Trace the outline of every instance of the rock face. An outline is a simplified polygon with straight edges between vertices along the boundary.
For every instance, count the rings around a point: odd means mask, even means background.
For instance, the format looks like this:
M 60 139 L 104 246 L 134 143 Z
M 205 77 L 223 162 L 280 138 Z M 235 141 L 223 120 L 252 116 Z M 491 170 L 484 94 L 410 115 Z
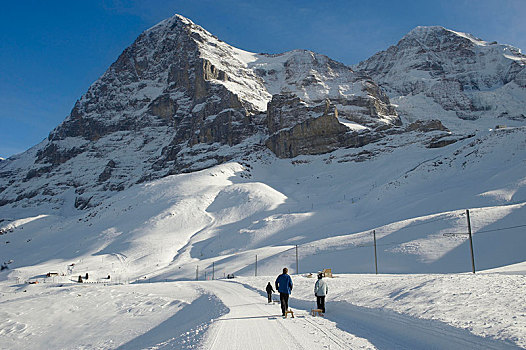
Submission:
M 272 98 L 267 107 L 266 127 L 270 136 L 264 144 L 279 157 L 288 158 L 304 154 L 318 154 L 330 152 L 340 147 L 357 147 L 378 138 L 368 135 L 372 132 L 353 132 L 339 121 L 352 121 L 371 128 L 382 126 L 392 127 L 402 125 L 394 108 L 387 97 L 376 84 L 367 77 L 357 74 L 348 67 L 325 56 L 304 50 L 298 50 L 278 55 L 261 55 L 249 64 L 262 79 Z
M 272 132 L 266 143 L 267 147 L 280 158 L 292 158 L 302 154 L 321 154 L 330 152 L 341 147 L 360 147 L 379 138 L 379 134 L 368 132 L 352 132 L 338 120 L 338 110 L 328 99 L 321 104 L 310 107 L 303 105 L 297 97 L 292 97 L 287 98 L 282 95 L 275 95 L 269 106 L 268 115 L 268 128 Z M 295 114 L 299 114 L 297 121 L 291 124 L 291 120 L 295 120 Z M 318 117 L 306 118 L 300 117 L 315 115 Z
M 145 31 L 118 58 L 75 104 L 69 116 L 43 142 L 22 154 L 2 162 L 0 170 L 0 205 L 29 206 L 46 202 L 59 209 L 66 201 L 80 209 L 96 205 L 105 197 L 134 184 L 173 174 L 198 170 L 239 157 L 265 145 L 279 157 L 293 157 L 300 154 L 318 154 L 358 144 L 348 141 L 357 135 L 342 124 L 342 120 L 358 122 L 370 128 L 381 126 L 390 128 L 401 123 L 388 98 L 374 82 L 344 65 L 319 54 L 303 50 L 297 50 L 278 55 L 255 54 L 231 47 L 186 18 L 176 15 Z
M 418 120 L 406 126 L 406 130 L 409 131 L 432 132 L 430 131 L 450 131 L 438 120 Z
M 399 113 L 410 120 L 421 119 L 440 119 L 448 125 L 456 125 L 471 129 L 492 126 L 495 117 L 516 121 L 520 126 L 524 121 L 524 102 L 526 98 L 525 80 L 526 72 L 526 56 L 517 49 L 508 45 L 486 42 L 471 35 L 446 29 L 442 27 L 417 27 L 405 36 L 395 45 L 356 65 L 354 69 L 373 78 L 383 88 L 398 107 Z
M 312 107 L 302 106 L 298 97 L 285 98 L 281 95 L 277 95 L 269 104 L 268 116 L 269 130 L 276 130 L 265 143 L 278 157 L 285 158 L 291 158 L 301 154 L 318 154 L 330 152 L 343 144 L 342 139 L 348 130 L 346 127 L 338 122 L 338 113 L 336 108 L 330 104 L 329 99 L 324 104 Z M 292 114 L 299 114 L 304 116 L 321 114 L 321 116 L 313 118 L 305 118 L 297 123 L 291 123 L 292 115 L 282 116 L 283 109 L 289 109 Z
M 327 99 L 338 109 L 340 117 L 350 120 L 354 120 L 373 126 L 386 124 L 399 125 L 400 121 L 394 108 L 390 103 L 389 99 L 371 79 L 363 75 L 358 74 L 348 67 L 325 56 L 304 50 L 295 50 L 284 54 L 276 55 L 259 55 L 257 59 L 248 64 L 263 80 L 266 88 L 273 97 L 273 102 L 267 108 L 270 117 L 270 109 L 276 110 L 276 103 L 280 104 L 282 100 L 290 100 L 293 95 L 304 105 L 311 107 L 322 103 Z M 295 113 L 293 119 L 299 122 L 298 117 L 303 119 L 312 118 L 311 114 L 300 117 L 300 113 Z M 288 112 L 283 110 L 282 115 L 284 119 Z M 277 130 L 269 129 L 272 134 Z M 283 97 L 276 97 L 276 95 L 283 95 Z

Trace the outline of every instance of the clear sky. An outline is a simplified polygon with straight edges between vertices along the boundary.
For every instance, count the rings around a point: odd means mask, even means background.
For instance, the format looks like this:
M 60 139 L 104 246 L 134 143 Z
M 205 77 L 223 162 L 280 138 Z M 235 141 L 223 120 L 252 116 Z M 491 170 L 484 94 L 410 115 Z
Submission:
M 0 157 L 6 157 L 26 150 L 39 142 L 68 115 L 75 102 L 139 34 L 160 21 L 177 13 L 189 18 L 229 44 L 253 52 L 278 53 L 294 49 L 309 49 L 323 54 L 349 65 L 354 64 L 395 43 L 410 30 L 419 25 L 441 25 L 451 29 L 470 33 L 484 40 L 510 44 L 526 51 L 526 0 L 378 0 L 374 1 L 334 0 L 76 0 L 61 1 L 57 0 L 3 1 L 0 10 Z

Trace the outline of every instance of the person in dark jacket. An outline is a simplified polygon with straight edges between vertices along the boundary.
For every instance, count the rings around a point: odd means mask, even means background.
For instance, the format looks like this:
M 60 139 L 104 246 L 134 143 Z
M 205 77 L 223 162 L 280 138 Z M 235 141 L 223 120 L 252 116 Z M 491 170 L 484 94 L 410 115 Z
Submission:
M 266 285 L 266 290 L 268 298 L 268 303 L 271 303 L 272 301 L 272 293 L 275 292 L 270 282 L 269 281 L 267 287 Z
M 282 315 L 285 316 L 285 314 L 288 309 L 288 300 L 290 295 L 293 288 L 293 283 L 291 278 L 288 274 L 288 269 L 283 267 L 283 273 L 276 278 L 275 285 L 276 289 L 280 294 L 280 299 L 281 305 Z

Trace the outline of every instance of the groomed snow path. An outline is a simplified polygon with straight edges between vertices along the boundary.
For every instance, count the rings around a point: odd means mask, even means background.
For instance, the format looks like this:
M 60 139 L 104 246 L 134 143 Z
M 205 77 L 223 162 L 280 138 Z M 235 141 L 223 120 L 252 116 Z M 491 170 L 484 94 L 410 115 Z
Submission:
M 209 291 L 214 293 L 231 311 L 217 320 L 210 328 L 203 344 L 205 349 L 311 349 L 315 348 L 348 349 L 350 345 L 355 349 L 364 349 L 371 348 L 370 344 L 365 340 L 343 331 L 321 318 L 312 318 L 306 311 L 294 309 L 296 317 L 284 319 L 281 315 L 280 305 L 276 303 L 268 304 L 265 296 L 259 294 L 236 282 L 214 281 L 206 284 Z
M 344 303 L 326 305 L 330 310 L 327 318 L 313 317 L 308 313 L 313 306 L 307 302 L 291 298 L 288 305 L 294 310 L 295 318 L 282 318 L 279 303 L 268 304 L 264 292 L 254 291 L 251 287 L 232 281 L 211 281 L 203 284 L 203 288 L 214 294 L 229 308 L 230 312 L 213 322 L 203 340 L 202 346 L 206 349 L 518 349 L 514 345 L 476 336 L 467 331 L 458 329 L 436 321 L 423 320 L 375 309 L 360 308 Z

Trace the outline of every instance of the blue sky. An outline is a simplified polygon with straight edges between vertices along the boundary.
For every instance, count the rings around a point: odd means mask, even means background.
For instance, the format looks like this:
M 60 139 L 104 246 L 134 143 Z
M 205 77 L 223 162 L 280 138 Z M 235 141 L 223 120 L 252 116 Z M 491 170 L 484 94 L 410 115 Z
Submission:
M 419 25 L 440 25 L 454 30 L 468 32 L 485 40 L 510 44 L 526 51 L 526 0 L 473 0 L 397 1 L 267 0 L 263 1 L 225 0 L 121 0 L 29 1 L 4 1 L 0 13 L 0 158 L 24 151 L 43 140 L 69 113 L 75 102 L 141 32 L 176 13 L 182 14 L 231 45 L 253 52 L 278 53 L 294 49 L 310 49 L 347 64 L 354 64 L 395 43 L 410 30 Z

